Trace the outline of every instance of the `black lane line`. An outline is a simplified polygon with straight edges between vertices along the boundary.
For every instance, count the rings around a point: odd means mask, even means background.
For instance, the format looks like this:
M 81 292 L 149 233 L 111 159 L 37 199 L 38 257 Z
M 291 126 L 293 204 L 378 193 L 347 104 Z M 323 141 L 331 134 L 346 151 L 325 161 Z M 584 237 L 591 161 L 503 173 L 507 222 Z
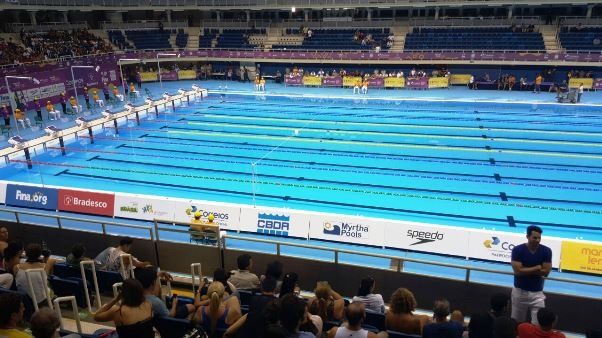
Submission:
M 571 181 L 567 180 L 558 180 L 539 178 L 513 177 L 507 176 L 501 176 L 498 174 L 490 175 L 463 173 L 457 173 L 437 171 L 431 171 L 417 170 L 398 168 L 392 168 L 372 166 L 364 166 L 349 164 L 328 163 L 324 162 L 290 160 L 284 159 L 266 158 L 262 160 L 269 162 L 286 163 L 309 165 L 301 169 L 313 170 L 312 166 L 316 165 L 337 168 L 341 166 L 345 168 L 399 172 L 451 176 L 455 176 L 487 179 L 492 181 L 512 180 L 532 182 L 534 181 L 539 182 L 575 184 L 580 185 L 602 185 L 602 182 Z M 247 159 L 253 161 L 260 159 L 261 157 L 246 156 L 195 151 L 191 151 L 145 147 L 130 146 L 126 144 L 122 144 L 114 148 L 120 148 L 155 151 L 196 155 L 204 155 L 216 157 L 243 159 Z M 118 155 L 131 155 L 123 153 Z
M 489 194 L 465 192 L 431 189 L 426 189 L 395 186 L 374 184 L 355 182 L 350 182 L 310 178 L 304 178 L 305 181 L 329 184 L 356 186 L 395 190 L 403 190 L 434 193 L 454 195 L 463 195 L 479 197 L 496 198 L 500 195 L 494 194 Z M 162 163 L 154 163 L 103 158 L 104 157 L 99 156 L 94 160 L 99 161 L 103 161 L 129 164 L 147 166 L 155 166 L 169 168 L 191 170 L 200 170 L 209 172 L 226 174 L 244 176 L 252 176 L 252 173 L 242 171 L 226 170 L 207 168 L 190 167 L 181 165 L 173 165 Z M 280 179 L 292 181 L 299 180 L 299 177 L 269 174 L 262 174 L 258 176 L 276 179 Z
M 433 189 L 416 188 L 395 186 L 374 184 L 355 182 L 349 182 L 312 178 L 304 178 L 305 181 L 329 184 L 355 186 L 360 186 L 370 188 L 375 188 L 406 191 L 423 192 L 438 194 L 455 195 L 461 195 L 477 197 L 492 198 L 498 199 L 500 194 L 490 194 L 467 192 Z M 253 175 L 250 173 L 231 170 L 226 170 L 206 168 L 197 168 L 179 165 L 162 164 L 114 159 L 109 159 L 99 156 L 94 160 L 129 164 L 136 165 L 156 166 L 170 168 L 192 170 L 201 170 L 210 172 L 244 176 L 248 176 Z M 543 202 L 562 203 L 602 206 L 602 202 L 597 202 L 570 200 L 563 200 L 533 197 L 511 196 L 509 197 L 515 199 Z M 271 178 L 288 180 L 292 181 L 299 180 L 299 177 L 294 177 L 281 175 L 263 174 L 260 176 Z
M 300 123 L 305 122 L 309 123 L 314 122 L 324 122 L 336 124 L 340 122 L 345 123 L 351 122 L 352 123 L 361 125 L 366 124 L 388 127 L 406 128 L 415 126 L 424 127 L 439 127 L 462 128 L 475 128 L 467 125 L 444 125 L 438 124 L 434 125 L 424 124 L 394 124 L 375 122 L 364 122 L 352 120 L 352 121 L 329 120 L 317 119 L 308 119 L 294 118 Z M 240 117 L 261 118 L 265 118 L 265 115 L 247 115 L 227 114 L 213 113 L 215 112 L 207 113 L 198 113 L 186 114 L 187 116 L 196 117 L 206 117 L 202 115 L 213 115 L 210 121 L 213 121 L 213 117 L 217 116 L 222 117 Z M 566 130 L 556 129 L 530 129 L 523 128 L 518 129 L 499 131 L 493 131 L 496 132 L 515 132 L 517 133 L 526 131 L 528 132 L 532 131 L 551 132 L 566 132 Z M 288 119 L 275 116 L 266 116 L 271 119 L 276 119 L 283 122 L 288 121 Z M 480 129 L 501 129 L 501 128 L 490 126 L 479 126 Z M 579 132 L 584 132 L 598 134 L 602 135 L 602 133 L 583 131 L 576 131 Z M 190 121 L 205 121 L 208 119 L 206 118 L 202 120 L 196 120 L 190 119 Z M 399 115 L 400 119 L 406 116 Z M 187 118 L 183 118 L 184 120 L 188 120 Z M 503 128 L 506 129 L 513 129 L 511 128 Z
M 448 148 L 469 149 L 481 149 L 485 148 L 489 150 L 506 151 L 527 151 L 545 153 L 572 154 L 585 155 L 601 155 L 602 153 L 592 152 L 583 152 L 573 151 L 569 152 L 565 151 L 550 150 L 527 148 L 506 148 L 485 146 L 453 145 L 446 144 L 444 147 Z M 177 130 L 197 132 L 216 132 L 224 134 L 235 135 L 263 136 L 266 137 L 286 137 L 286 135 L 257 133 L 239 131 L 235 132 L 222 131 L 213 129 L 195 128 L 186 128 L 170 126 L 164 126 L 159 128 L 160 129 Z M 331 138 L 333 137 L 327 139 L 346 142 L 373 142 L 388 145 L 406 145 L 429 146 L 436 150 L 437 146 L 427 142 L 423 143 L 394 142 L 384 141 L 379 141 L 360 139 L 349 140 L 340 138 Z M 320 138 L 310 137 L 302 137 L 296 136 L 295 139 L 316 140 L 321 140 Z M 512 156 L 520 156 L 516 154 L 508 154 Z M 219 135 L 223 138 L 228 136 Z M 475 137 L 475 139 L 480 139 L 480 137 Z M 369 145 L 360 145 L 364 147 Z
M 488 166 L 494 165 L 497 166 L 503 166 L 507 163 L 513 165 L 530 169 L 529 165 L 534 166 L 563 167 L 561 168 L 581 168 L 594 169 L 602 171 L 602 166 L 592 166 L 556 163 L 522 162 L 524 161 L 494 161 L 493 165 L 490 159 L 485 160 L 457 157 L 428 156 L 391 154 L 370 152 L 333 150 L 321 151 L 315 148 L 286 146 L 279 146 L 277 150 L 285 149 L 289 152 L 296 153 L 300 151 L 304 151 L 318 155 L 328 155 L 354 157 L 375 158 L 385 157 L 385 159 L 396 158 L 403 160 L 410 158 L 415 158 L 423 160 L 428 160 L 436 162 L 441 161 L 448 161 L 452 162 L 457 161 L 473 162 L 479 165 Z M 220 144 L 258 147 L 272 150 L 274 146 L 263 144 L 244 142 L 222 141 L 203 139 L 198 139 L 179 137 L 169 137 L 160 135 L 146 134 L 145 138 L 163 139 L 170 140 L 190 141 L 202 143 L 207 143 L 207 147 L 216 144 Z M 115 141 L 123 142 L 123 139 L 114 138 Z M 182 144 L 185 145 L 194 145 L 192 144 Z M 547 169 L 545 168 L 536 168 L 539 169 Z
M 327 205 L 335 205 L 345 207 L 359 208 L 363 209 L 415 214 L 444 217 L 484 221 L 499 222 L 506 224 L 507 218 L 496 218 L 434 212 L 396 208 L 349 203 L 334 201 L 325 201 L 321 200 L 292 197 L 289 196 L 289 200 L 294 201 L 318 204 Z M 96 175 L 73 173 L 68 169 L 56 175 L 61 175 L 76 176 L 115 181 L 120 181 L 148 185 L 153 185 L 163 187 L 170 187 L 197 190 L 199 186 L 190 186 L 165 183 L 152 182 L 122 178 L 109 177 Z M 599 231 L 600 227 L 594 227 L 570 224 L 550 223 L 545 223 L 526 220 L 519 221 L 526 224 L 548 225 L 552 227 Z M 253 196 L 252 192 L 234 191 L 209 187 L 203 187 L 202 191 L 210 191 L 238 195 Z M 286 196 L 281 196 L 256 193 L 254 196 L 259 197 L 282 200 Z

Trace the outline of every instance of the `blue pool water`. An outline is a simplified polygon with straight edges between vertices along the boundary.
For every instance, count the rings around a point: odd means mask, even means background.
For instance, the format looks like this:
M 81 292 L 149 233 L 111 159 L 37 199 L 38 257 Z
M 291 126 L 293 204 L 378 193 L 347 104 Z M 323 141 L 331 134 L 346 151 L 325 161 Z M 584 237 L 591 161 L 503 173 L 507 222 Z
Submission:
M 143 120 L 139 127 L 133 122 L 119 128 L 119 133 L 108 127 L 91 143 L 86 137 L 67 144 L 67 156 L 62 156 L 56 147 L 34 156 L 34 170 L 27 170 L 23 163 L 12 163 L 1 169 L 3 179 L 44 184 L 279 207 L 510 231 L 531 224 L 543 224 L 547 235 L 601 241 L 602 211 L 602 145 L 599 119 L 602 107 L 525 103 L 442 101 L 395 99 L 304 97 L 297 95 L 242 95 L 213 93 L 206 100 Z

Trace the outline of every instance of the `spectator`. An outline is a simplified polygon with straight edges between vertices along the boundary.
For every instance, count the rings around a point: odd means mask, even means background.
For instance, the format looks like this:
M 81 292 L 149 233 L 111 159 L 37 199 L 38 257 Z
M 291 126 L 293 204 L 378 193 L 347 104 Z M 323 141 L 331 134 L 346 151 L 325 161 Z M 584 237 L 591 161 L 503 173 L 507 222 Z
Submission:
M 17 288 L 25 292 L 41 306 L 47 305 L 47 281 L 42 278 L 42 274 L 38 273 L 34 273 L 30 274 L 33 290 L 30 289 L 27 277 L 25 271 L 31 269 L 44 269 L 47 275 L 51 275 L 55 259 L 49 259 L 45 262 L 42 256 L 42 247 L 36 243 L 29 243 L 26 248 L 26 260 L 24 263 L 18 264 L 14 267 L 14 270 Z
M 368 338 L 389 337 L 385 331 L 377 333 L 369 332 L 361 327 L 366 316 L 365 307 L 363 303 L 357 302 L 356 303 L 352 303 L 346 308 L 345 313 L 346 322 L 339 327 L 334 327 L 328 331 L 328 338 L 364 337 Z
M 416 315 L 412 313 L 416 308 L 417 303 L 411 291 L 405 288 L 399 288 L 391 296 L 389 311 L 385 314 L 385 324 L 387 329 L 402 332 L 402 333 L 419 335 L 422 334 L 423 327 L 428 323 L 429 319 L 427 315 Z
M 226 329 L 241 317 L 240 305 L 237 298 L 232 297 L 227 300 L 224 300 L 224 285 L 219 282 L 214 282 L 209 285 L 207 293 L 208 293 L 210 299 L 208 307 L 203 305 L 198 308 L 194 314 L 193 321 L 203 327 L 207 333 L 211 335 L 216 332 L 216 329 Z
M 8 247 L 9 233 L 8 229 L 6 226 L 2 225 L 1 227 L 0 225 L 0 259 L 1 257 L 2 259 L 4 250 Z
M 310 314 L 318 315 L 323 321 L 342 320 L 344 315 L 345 302 L 341 295 L 332 289 L 327 281 L 318 282 L 315 291 L 314 289 L 315 296 L 308 300 L 308 306 Z
M 3 266 L 6 272 L 0 276 L 0 286 L 6 288 L 6 289 L 17 290 L 15 279 L 15 267 L 20 263 L 21 255 L 23 251 L 23 245 L 19 242 L 10 242 L 6 248 L 3 253 Z
M 147 266 L 136 270 L 135 277 L 141 284 L 144 291 L 144 298 L 151 304 L 153 312 L 153 316 L 182 318 L 186 318 L 190 314 L 194 313 L 195 308 L 193 304 L 178 304 L 178 300 L 175 296 L 171 301 L 171 306 L 169 311 L 163 297 L 160 283 L 157 282 L 158 277 L 168 280 L 173 280 L 170 274 L 164 271 L 158 272 L 156 267 L 152 266 Z
M 123 283 L 119 295 L 101 307 L 97 312 L 93 314 L 93 320 L 101 322 L 113 321 L 115 325 L 119 338 L 155 338 L 152 321 L 152 305 L 145 298 L 142 286 L 140 282 L 134 279 L 126 279 Z
M 314 333 L 308 331 L 304 331 L 300 329 L 303 323 L 310 322 L 307 312 L 307 308 L 304 302 L 293 294 L 289 294 L 280 299 L 280 308 L 279 317 L 281 326 L 288 332 L 286 337 L 309 338 L 314 338 L 316 337 Z
M 375 312 L 384 313 L 385 309 L 385 306 L 383 298 L 381 294 L 374 294 L 375 280 L 369 276 L 362 279 L 357 295 L 353 297 L 352 302 L 359 302 L 364 304 L 366 309 L 367 310 Z
M 102 251 L 94 260 L 100 265 L 100 268 L 109 271 L 120 271 L 121 266 L 120 259 L 121 254 L 128 254 L 131 252 L 133 241 L 134 240 L 128 237 L 123 237 L 120 241 L 118 246 L 114 247 L 110 247 Z M 142 261 L 142 262 L 133 256 L 131 256 L 132 263 L 128 261 L 128 259 L 124 258 L 125 268 L 131 263 L 136 268 L 140 267 L 144 267 L 150 265 L 150 262 Z
M 219 282 L 223 284 L 225 288 L 225 292 L 224 299 L 227 299 L 232 296 L 239 298 L 239 294 L 236 287 L 232 283 L 228 281 L 227 275 L 225 271 L 221 268 L 217 268 L 213 274 L 213 282 Z M 196 294 L 198 295 L 195 299 L 195 306 L 205 305 L 209 305 L 209 300 L 207 296 L 207 289 L 210 284 L 205 278 L 199 288 L 199 292 Z
M 450 314 L 450 303 L 445 299 L 436 300 L 435 302 L 433 310 L 433 322 L 424 326 L 422 337 L 425 338 L 461 338 L 463 333 L 463 328 L 462 324 L 456 321 L 448 321 L 447 318 Z
M 82 243 L 78 243 L 72 246 L 71 252 L 67 255 L 66 260 L 66 264 L 70 265 L 77 266 L 79 267 L 81 262 L 84 261 L 91 261 L 92 259 L 84 256 L 85 251 L 85 247 Z
M 584 85 L 585 84 L 581 83 L 578 88 L 577 93 L 577 103 L 580 103 L 582 95 L 583 95 L 584 89 Z
M 291 272 L 286 274 L 285 273 L 279 295 L 280 299 L 281 298 L 287 294 L 292 293 L 298 296 L 300 292 L 300 289 L 298 285 L 298 276 L 295 272 Z
M 556 323 L 557 317 L 555 313 L 545 308 L 541 308 L 537 313 L 537 317 L 538 325 L 526 322 L 519 324 L 517 329 L 519 338 L 537 338 L 541 337 L 558 338 L 565 338 L 565 335 L 561 332 L 553 329 Z
M 71 334 L 60 336 L 58 330 L 60 326 L 60 322 L 56 314 L 50 308 L 44 307 L 35 312 L 31 318 L 30 322 L 32 335 L 36 338 L 80 338 L 79 334 Z
M 270 277 L 277 281 L 277 284 L 274 292 L 279 295 L 282 284 L 281 278 L 283 273 L 283 266 L 281 262 L 279 261 L 273 261 L 267 265 L 265 274 L 260 277 L 261 281 L 262 281 L 266 278 L 270 278 Z
M 229 327 L 226 333 L 226 336 L 235 336 L 241 338 L 247 337 L 251 338 L 256 337 L 262 337 L 265 329 L 273 319 L 269 318 L 269 314 L 266 310 L 269 303 L 276 301 L 275 295 L 275 291 L 277 280 L 272 277 L 267 277 L 262 280 L 261 287 L 261 294 L 253 296 L 249 305 L 249 312 L 243 316 L 235 323 Z
M 0 294 L 0 337 L 15 338 L 31 338 L 32 336 L 21 330 L 19 330 L 18 325 L 23 319 L 25 307 L 19 295 L 13 292 L 9 293 Z
M 496 318 L 506 317 L 509 318 L 508 311 L 510 304 L 510 298 L 507 294 L 501 293 L 496 293 L 491 297 L 490 302 L 491 309 L 487 312 L 472 315 L 468 326 L 469 338 L 487 338 L 493 336 L 494 326 L 494 322 Z M 516 328 L 516 321 L 514 325 Z
M 506 316 L 502 316 L 495 319 L 493 325 L 493 333 L 492 338 L 516 338 L 517 334 L 516 327 L 517 327 L 516 322 L 511 318 Z
M 237 262 L 238 270 L 231 271 L 231 275 L 228 281 L 232 283 L 236 288 L 241 289 L 255 289 L 259 288 L 260 284 L 259 278 L 254 274 L 249 271 L 252 267 L 252 257 L 248 254 L 243 254 L 237 257 Z

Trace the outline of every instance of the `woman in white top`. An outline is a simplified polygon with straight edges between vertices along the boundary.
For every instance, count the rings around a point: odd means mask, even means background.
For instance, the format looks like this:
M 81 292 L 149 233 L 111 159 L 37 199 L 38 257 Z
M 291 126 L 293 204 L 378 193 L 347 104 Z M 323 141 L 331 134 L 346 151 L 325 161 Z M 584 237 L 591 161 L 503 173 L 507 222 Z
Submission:
M 47 281 L 43 279 L 41 273 L 30 273 L 30 276 L 33 289 L 33 295 L 28 282 L 26 271 L 33 269 L 43 269 L 47 275 L 51 274 L 55 260 L 44 257 L 42 257 L 42 249 L 40 245 L 35 243 L 31 243 L 27 245 L 25 252 L 27 257 L 25 262 L 17 265 L 14 268 L 14 272 L 16 283 L 18 289 L 24 291 L 33 299 L 35 294 L 35 301 L 40 305 L 47 305 Z
M 356 296 L 352 298 L 352 302 L 360 302 L 364 304 L 367 310 L 380 313 L 384 313 L 385 309 L 384 301 L 382 295 L 373 293 L 374 289 L 375 281 L 372 277 L 369 276 L 362 279 L 360 287 Z

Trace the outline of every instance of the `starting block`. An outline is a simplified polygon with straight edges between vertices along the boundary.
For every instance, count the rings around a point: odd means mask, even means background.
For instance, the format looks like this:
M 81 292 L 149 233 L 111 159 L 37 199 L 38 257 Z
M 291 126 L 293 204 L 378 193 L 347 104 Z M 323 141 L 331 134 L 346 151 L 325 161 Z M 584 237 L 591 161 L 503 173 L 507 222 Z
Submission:
M 62 130 L 63 129 L 57 128 L 57 127 L 53 125 L 49 125 L 43 130 L 46 132 L 47 136 L 54 137 L 59 136 L 59 135 Z
M 28 147 L 28 140 L 25 139 L 20 136 L 17 135 L 10 138 L 9 137 L 8 143 L 12 145 L 14 147 L 12 148 L 21 149 Z

